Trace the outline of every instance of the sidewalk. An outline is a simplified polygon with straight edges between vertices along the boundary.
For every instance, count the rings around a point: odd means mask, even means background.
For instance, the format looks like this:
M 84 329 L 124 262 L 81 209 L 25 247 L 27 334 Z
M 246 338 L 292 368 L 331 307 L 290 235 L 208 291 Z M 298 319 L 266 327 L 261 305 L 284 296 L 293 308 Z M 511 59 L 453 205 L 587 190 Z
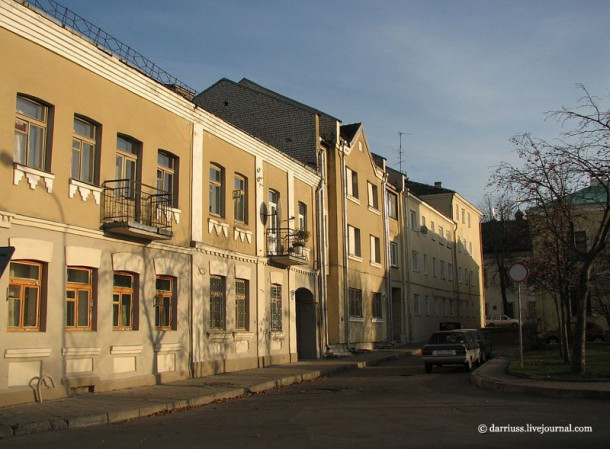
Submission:
M 164 412 L 203 405 L 219 400 L 236 398 L 249 393 L 256 393 L 275 388 L 374 365 L 419 353 L 419 349 L 406 348 L 370 351 L 344 358 L 315 360 L 215 375 L 147 387 L 141 387 L 102 393 L 73 396 L 68 398 L 32 403 L 8 406 L 0 408 L 0 438 L 52 430 L 78 428 L 127 420 Z
M 0 438 L 52 430 L 78 428 L 127 420 L 164 412 L 208 404 L 218 400 L 230 399 L 279 387 L 375 365 L 419 353 L 419 349 L 411 347 L 370 351 L 344 358 L 315 360 L 215 375 L 148 387 L 141 387 L 102 393 L 73 396 L 69 398 L 9 406 L 0 408 Z M 472 373 L 471 382 L 483 389 L 515 393 L 525 393 L 551 397 L 610 399 L 610 382 L 557 382 L 519 378 L 506 374 L 508 359 L 497 356 Z
M 495 357 L 472 373 L 471 381 L 480 388 L 489 390 L 514 393 L 522 393 L 548 397 L 567 398 L 610 399 L 610 382 L 598 382 L 594 381 L 588 382 L 553 381 L 549 380 L 522 378 L 507 374 L 506 369 L 509 363 L 509 359 L 504 357 Z

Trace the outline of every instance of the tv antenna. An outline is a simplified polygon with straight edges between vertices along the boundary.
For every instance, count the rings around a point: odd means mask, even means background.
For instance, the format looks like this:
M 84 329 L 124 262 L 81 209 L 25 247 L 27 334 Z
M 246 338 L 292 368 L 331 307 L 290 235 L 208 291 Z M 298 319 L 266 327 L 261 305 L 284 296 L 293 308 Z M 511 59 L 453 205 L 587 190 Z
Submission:
M 402 167 L 403 156 L 402 141 L 402 136 L 405 135 L 412 135 L 412 133 L 409 133 L 398 131 L 399 139 L 399 147 L 398 151 L 399 161 L 399 169 L 400 173 L 404 174 Z

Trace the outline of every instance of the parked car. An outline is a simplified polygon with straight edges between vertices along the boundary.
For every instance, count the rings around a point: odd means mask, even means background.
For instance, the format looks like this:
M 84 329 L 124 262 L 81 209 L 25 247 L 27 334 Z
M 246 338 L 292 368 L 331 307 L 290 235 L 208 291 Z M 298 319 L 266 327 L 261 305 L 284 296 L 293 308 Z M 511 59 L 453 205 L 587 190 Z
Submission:
M 471 371 L 475 365 L 480 363 L 480 350 L 477 342 L 469 331 L 461 330 L 451 330 L 447 331 L 440 331 L 432 334 L 428 341 L 422 348 L 422 357 L 426 372 L 430 373 L 434 365 L 440 366 L 447 365 L 463 365 L 466 371 Z
M 586 323 L 585 336 L 587 342 L 600 342 L 608 340 L 608 332 L 601 326 L 593 321 L 593 319 L 587 319 Z M 560 343 L 560 333 L 559 329 L 555 329 L 555 330 L 547 332 L 541 335 L 542 340 L 546 343 L 552 345 Z M 575 321 L 573 320 L 571 324 L 571 330 L 573 333 Z
M 507 315 L 497 314 L 486 317 L 486 327 L 501 327 L 499 326 L 506 327 L 510 326 L 513 327 L 518 327 L 519 323 L 517 319 L 510 318 Z
M 478 344 L 480 351 L 480 362 L 483 363 L 492 357 L 492 344 L 490 340 L 486 336 L 484 332 L 480 329 L 464 329 L 469 332 Z

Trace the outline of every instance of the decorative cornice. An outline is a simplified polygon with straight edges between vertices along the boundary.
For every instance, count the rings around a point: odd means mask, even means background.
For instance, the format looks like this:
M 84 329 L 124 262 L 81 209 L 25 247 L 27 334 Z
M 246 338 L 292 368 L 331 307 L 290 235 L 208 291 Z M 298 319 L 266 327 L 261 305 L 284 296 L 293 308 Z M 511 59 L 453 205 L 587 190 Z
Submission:
M 5 354 L 5 358 L 34 358 L 49 357 L 51 353 L 51 348 L 31 348 L 27 349 L 6 349 Z
M 55 175 L 39 170 L 16 163 L 14 163 L 14 174 L 13 181 L 14 185 L 19 185 L 24 176 L 27 180 L 31 189 L 34 190 L 41 179 L 44 181 L 48 193 L 52 193 Z
M 69 197 L 73 198 L 76 192 L 79 192 L 81 198 L 83 202 L 85 202 L 91 193 L 96 204 L 100 205 L 101 198 L 102 188 L 96 187 L 71 178 L 70 177 L 69 184 Z
M 222 223 L 212 218 L 208 218 L 208 232 L 211 233 L 215 232 L 218 236 L 222 235 L 226 238 L 228 238 L 229 230 L 229 225 L 225 223 Z
M 234 228 L 234 240 L 244 242 L 244 240 L 246 240 L 248 244 L 252 243 L 252 231 L 240 228 L 236 226 Z

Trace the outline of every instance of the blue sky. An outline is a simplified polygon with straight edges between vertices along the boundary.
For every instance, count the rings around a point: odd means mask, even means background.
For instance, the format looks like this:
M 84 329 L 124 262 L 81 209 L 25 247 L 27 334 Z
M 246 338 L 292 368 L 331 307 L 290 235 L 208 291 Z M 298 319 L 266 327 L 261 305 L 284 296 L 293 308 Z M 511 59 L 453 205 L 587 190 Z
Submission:
M 402 136 L 403 166 L 412 180 L 428 183 L 442 181 L 444 186 L 457 191 L 478 206 L 486 190 L 490 171 L 502 160 L 516 161 L 509 139 L 516 134 L 526 132 L 549 139 L 561 133 L 560 125 L 545 120 L 545 112 L 576 105 L 581 95 L 575 83 L 582 83 L 594 94 L 608 99 L 610 84 L 609 18 L 610 1 L 521 0 L 517 1 L 407 0 L 310 0 L 306 1 L 158 0 L 59 0 L 61 4 L 114 35 L 199 92 L 224 77 L 237 81 L 243 77 L 339 118 L 345 124 L 362 121 L 372 150 L 386 157 L 390 165 L 398 169 L 399 132 L 410 133 Z

